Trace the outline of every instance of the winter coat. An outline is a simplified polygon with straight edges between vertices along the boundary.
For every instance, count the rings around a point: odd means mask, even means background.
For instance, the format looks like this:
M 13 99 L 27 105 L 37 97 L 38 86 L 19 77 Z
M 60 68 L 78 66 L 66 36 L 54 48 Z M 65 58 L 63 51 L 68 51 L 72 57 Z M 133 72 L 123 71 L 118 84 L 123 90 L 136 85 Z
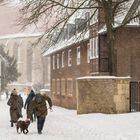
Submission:
M 12 94 L 10 97 L 10 98 L 7 103 L 10 107 L 10 112 L 11 122 L 17 122 L 17 121 L 19 118 L 21 114 L 20 113 L 20 105 L 19 96 L 17 95 Z
M 31 102 L 35 95 L 34 91 L 32 89 L 31 91 L 27 98 L 25 102 L 24 108 L 26 108 L 27 105 L 27 110 Z
M 33 110 L 35 110 L 36 116 L 39 117 L 46 117 L 47 113 L 48 114 L 46 101 L 47 99 L 50 109 L 52 106 L 52 102 L 50 97 L 46 95 L 37 94 L 33 99 L 30 105 L 29 106 L 27 113 L 27 117 L 30 118 L 31 118 L 31 117 Z

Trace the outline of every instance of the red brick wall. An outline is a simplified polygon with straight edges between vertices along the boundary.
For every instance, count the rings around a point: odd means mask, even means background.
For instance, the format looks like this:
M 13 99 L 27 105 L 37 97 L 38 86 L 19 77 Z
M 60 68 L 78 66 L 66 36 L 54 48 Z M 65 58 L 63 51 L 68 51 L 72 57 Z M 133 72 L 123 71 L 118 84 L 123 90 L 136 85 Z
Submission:
M 117 49 L 117 76 L 130 76 L 132 77 L 131 80 L 140 80 L 140 71 L 139 73 L 140 67 L 140 27 L 122 27 L 124 28 L 119 28 L 116 30 L 115 37 L 116 38 L 115 42 L 115 46 Z M 100 45 L 99 50 L 99 71 L 102 72 L 107 72 L 108 70 L 108 50 L 106 42 L 106 35 L 100 35 L 99 40 Z
M 133 78 L 130 80 L 140 80 L 140 27 L 124 27 L 126 28 L 121 28 L 116 31 L 116 37 L 117 55 L 117 75 L 120 76 L 130 76 Z
M 74 44 L 73 46 L 69 47 L 64 50 L 59 51 L 59 52 L 55 53 L 55 56 L 59 53 L 60 57 L 60 67 L 58 70 L 55 65 L 55 70 L 52 70 L 52 59 L 53 55 L 51 55 L 51 79 L 63 79 L 72 78 L 73 80 L 73 94 L 74 95 L 70 96 L 66 93 L 66 95 L 61 95 L 61 92 L 59 95 L 54 94 L 53 97 L 53 101 L 55 105 L 57 105 L 69 108 L 76 108 L 76 80 L 74 80 L 78 77 L 80 77 L 84 76 L 89 75 L 90 71 L 89 72 L 90 65 L 91 64 L 87 63 L 87 43 L 90 41 L 84 41 L 86 42 L 82 42 L 79 44 Z M 77 65 L 77 47 L 80 46 L 81 48 L 81 64 L 79 65 Z M 68 67 L 68 50 L 71 49 L 72 53 L 72 66 L 70 67 Z M 63 51 L 65 51 L 64 68 L 61 68 L 61 55 Z M 67 89 L 67 84 L 66 87 Z

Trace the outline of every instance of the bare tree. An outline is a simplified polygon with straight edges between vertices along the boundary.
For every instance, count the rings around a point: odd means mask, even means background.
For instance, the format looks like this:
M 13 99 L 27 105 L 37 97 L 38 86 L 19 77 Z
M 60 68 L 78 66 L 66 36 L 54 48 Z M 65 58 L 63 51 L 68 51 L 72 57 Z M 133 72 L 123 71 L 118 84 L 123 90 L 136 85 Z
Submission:
M 87 22 L 92 19 L 95 15 L 101 11 L 104 13 L 104 26 L 106 27 L 107 39 L 107 43 L 109 50 L 109 71 L 111 75 L 116 75 L 116 49 L 114 48 L 115 36 L 114 31 L 115 27 L 114 26 L 116 23 L 115 18 L 124 14 L 125 13 L 126 15 L 124 19 L 119 25 L 119 27 L 124 26 L 130 22 L 131 20 L 139 17 L 139 13 L 138 9 L 140 4 L 140 0 L 21 0 L 24 2 L 23 7 L 21 10 L 22 15 L 21 22 L 24 26 L 34 24 L 38 27 L 42 22 L 43 20 L 44 26 L 43 24 L 40 26 L 44 27 L 46 33 L 51 33 L 47 35 L 51 35 L 54 30 L 56 31 L 56 30 L 64 28 L 69 21 L 76 13 L 84 11 L 90 11 L 90 16 L 88 20 L 85 22 Z

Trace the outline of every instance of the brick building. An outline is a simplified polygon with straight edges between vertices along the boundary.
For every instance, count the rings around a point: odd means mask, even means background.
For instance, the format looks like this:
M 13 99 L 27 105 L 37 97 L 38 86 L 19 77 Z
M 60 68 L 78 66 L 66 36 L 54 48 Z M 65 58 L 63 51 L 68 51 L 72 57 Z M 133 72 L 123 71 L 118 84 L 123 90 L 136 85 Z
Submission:
M 60 41 L 46 51 L 45 56 L 50 56 L 51 62 L 51 91 L 54 102 L 57 105 L 69 108 L 76 108 L 77 101 L 76 88 L 76 78 L 85 76 L 104 75 L 109 75 L 109 66 L 108 60 L 109 54 L 107 46 L 106 37 L 106 29 L 104 25 L 104 19 L 102 11 L 99 11 L 97 16 L 96 14 L 91 21 L 90 25 L 84 26 L 80 31 L 78 28 L 82 22 L 77 22 L 76 18 L 73 24 L 75 28 L 75 31 L 70 38 L 66 36 L 70 33 L 64 34 L 64 36 L 68 38 L 59 39 L 62 41 Z M 117 51 L 117 76 L 130 76 L 133 78 L 130 80 L 140 80 L 139 68 L 140 64 L 140 52 L 139 43 L 140 43 L 139 39 L 140 33 L 139 20 L 137 19 L 133 21 L 126 26 L 122 28 L 116 28 L 115 33 L 116 40 L 115 41 L 115 47 Z M 84 20 L 89 13 L 85 12 L 82 17 L 83 25 L 84 25 Z M 119 25 L 120 20 L 117 16 L 116 20 Z M 79 37 L 80 33 L 85 35 Z M 120 15 L 122 20 L 123 18 L 121 17 L 125 15 Z M 68 26 L 66 30 L 69 30 Z
M 94 74 L 98 74 L 99 70 L 99 66 L 98 39 L 97 32 L 93 33 L 92 32 L 89 27 L 89 23 L 85 22 L 89 12 L 85 12 L 83 18 L 76 18 L 74 22 L 76 23 L 72 24 L 68 24 L 66 31 L 57 44 L 48 49 L 44 55 L 46 56 L 50 55 L 51 65 L 51 91 L 53 98 L 54 103 L 57 105 L 69 108 L 76 108 L 76 78 L 83 76 L 86 76 Z M 95 29 L 94 31 L 96 31 L 97 23 L 97 19 L 95 16 L 93 20 L 93 25 Z M 72 31 L 74 32 L 68 32 L 70 31 L 68 30 Z M 90 35 L 93 34 L 92 36 Z M 93 46 L 94 43 L 94 48 Z

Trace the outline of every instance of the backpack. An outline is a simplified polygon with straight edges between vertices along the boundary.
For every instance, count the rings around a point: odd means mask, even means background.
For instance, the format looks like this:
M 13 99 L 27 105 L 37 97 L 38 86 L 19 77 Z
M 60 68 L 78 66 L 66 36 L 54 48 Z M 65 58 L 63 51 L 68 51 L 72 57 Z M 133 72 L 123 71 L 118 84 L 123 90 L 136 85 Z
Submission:
M 41 94 L 37 94 L 35 97 L 35 102 L 37 103 L 41 103 L 43 100 L 43 96 Z

